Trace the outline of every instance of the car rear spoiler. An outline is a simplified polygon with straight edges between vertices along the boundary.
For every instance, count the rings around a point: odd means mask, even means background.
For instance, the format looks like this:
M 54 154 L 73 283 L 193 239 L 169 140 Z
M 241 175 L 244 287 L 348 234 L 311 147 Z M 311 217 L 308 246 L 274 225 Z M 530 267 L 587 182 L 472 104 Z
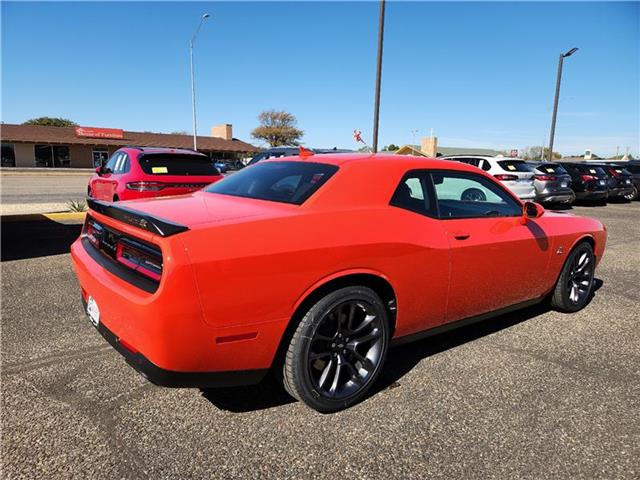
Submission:
M 87 203 L 89 208 L 94 211 L 122 222 L 153 233 L 165 237 L 189 230 L 187 226 L 182 225 L 122 206 L 117 206 L 111 203 L 101 201 L 92 199 L 88 199 Z

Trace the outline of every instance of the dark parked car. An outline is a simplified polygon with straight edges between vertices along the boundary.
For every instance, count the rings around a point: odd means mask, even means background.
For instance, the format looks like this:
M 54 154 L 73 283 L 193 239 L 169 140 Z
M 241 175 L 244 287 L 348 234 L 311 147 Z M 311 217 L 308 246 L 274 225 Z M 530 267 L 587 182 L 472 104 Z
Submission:
M 536 201 L 548 204 L 572 204 L 575 200 L 576 196 L 571 187 L 572 180 L 570 174 L 565 170 L 563 166 L 557 163 L 543 162 L 545 163 L 528 163 L 534 173 L 534 184 L 536 195 Z
M 625 199 L 633 194 L 634 190 L 631 173 L 626 170 L 622 167 L 612 164 L 598 164 L 597 166 L 604 170 L 608 177 L 608 200 L 616 200 Z
M 584 163 L 577 163 L 561 162 L 560 164 L 567 172 L 571 177 L 571 187 L 575 194 L 577 200 L 583 200 L 597 202 L 606 202 L 608 195 L 608 182 L 609 178 L 602 168 Z
M 298 156 L 300 152 L 300 147 L 273 147 L 258 153 L 248 162 L 247 167 L 263 160 L 271 158 L 276 158 L 288 156 Z M 308 149 L 315 154 L 338 153 L 348 153 L 352 152 L 351 150 L 332 148 L 334 149 Z
M 626 197 L 629 200 L 640 199 L 640 160 L 632 160 L 628 162 L 623 164 L 617 164 L 617 166 L 622 167 L 628 171 L 632 176 L 632 181 L 634 188 L 634 193 Z

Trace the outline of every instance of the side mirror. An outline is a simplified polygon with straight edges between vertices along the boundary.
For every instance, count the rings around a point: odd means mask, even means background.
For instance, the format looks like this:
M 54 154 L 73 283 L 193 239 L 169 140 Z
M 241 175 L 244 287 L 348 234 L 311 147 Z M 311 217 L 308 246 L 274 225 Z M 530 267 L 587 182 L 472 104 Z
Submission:
M 101 166 L 97 167 L 96 167 L 95 171 L 98 176 L 102 176 L 103 172 L 103 167 Z
M 535 219 L 539 218 L 543 215 L 545 211 L 544 207 L 538 203 L 529 201 L 525 201 L 523 207 L 523 211 L 521 219 L 521 224 L 526 224 L 527 218 L 531 218 Z

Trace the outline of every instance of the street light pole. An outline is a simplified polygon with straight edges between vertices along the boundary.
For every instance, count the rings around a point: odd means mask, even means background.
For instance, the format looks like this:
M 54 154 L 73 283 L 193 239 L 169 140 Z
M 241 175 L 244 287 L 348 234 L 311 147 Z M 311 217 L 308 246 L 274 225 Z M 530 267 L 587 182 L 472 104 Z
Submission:
M 379 22 L 378 39 L 377 64 L 376 81 L 375 93 L 374 112 L 373 138 L 372 143 L 372 152 L 376 154 L 378 147 L 378 131 L 379 117 L 380 95 L 381 74 L 382 64 L 383 44 L 385 9 L 385 0 L 380 0 Z
M 194 63 L 193 60 L 193 49 L 196 38 L 204 21 L 209 17 L 209 13 L 204 13 L 201 18 L 197 28 L 194 33 L 191 39 L 189 44 L 190 66 L 191 80 L 192 102 L 193 135 L 193 149 L 197 151 L 197 131 L 196 112 L 195 89 Z
M 560 54 L 559 59 L 557 74 L 556 88 L 555 92 L 554 105 L 553 109 L 549 143 L 548 160 L 550 163 L 552 160 L 554 139 L 555 133 L 556 120 L 560 89 L 562 73 L 563 63 L 564 58 L 570 56 L 578 50 L 578 48 L 573 48 L 566 53 Z

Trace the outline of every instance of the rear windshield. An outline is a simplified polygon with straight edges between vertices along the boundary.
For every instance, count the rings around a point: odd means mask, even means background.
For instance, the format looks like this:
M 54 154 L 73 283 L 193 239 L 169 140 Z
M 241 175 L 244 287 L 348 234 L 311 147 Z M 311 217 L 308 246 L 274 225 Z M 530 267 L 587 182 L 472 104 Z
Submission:
M 561 165 L 557 164 L 543 164 L 536 167 L 537 172 L 548 174 L 554 174 L 558 175 L 567 174 L 567 172 Z
M 337 166 L 328 164 L 293 161 L 269 161 L 248 167 L 206 188 L 206 192 L 300 205 L 305 201 L 338 170 Z
M 606 176 L 605 171 L 600 167 L 590 165 L 580 164 L 576 164 L 571 166 L 580 173 L 584 174 L 588 174 L 600 176 Z
M 205 156 L 189 154 L 146 154 L 139 158 L 139 163 L 142 169 L 146 174 L 155 175 L 201 176 L 215 176 L 220 174 L 217 169 L 209 158 Z
M 503 170 L 507 171 L 530 172 L 530 167 L 524 161 L 520 160 L 504 160 L 497 162 Z

